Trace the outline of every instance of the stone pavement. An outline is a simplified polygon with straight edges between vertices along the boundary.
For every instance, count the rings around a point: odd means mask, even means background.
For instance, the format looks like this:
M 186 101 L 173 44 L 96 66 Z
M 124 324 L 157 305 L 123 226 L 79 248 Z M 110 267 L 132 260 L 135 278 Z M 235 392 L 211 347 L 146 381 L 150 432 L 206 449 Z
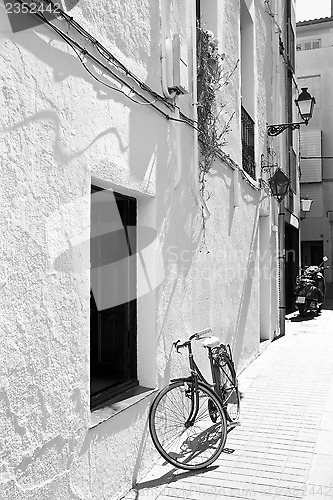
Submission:
M 245 498 L 275 500 L 298 499 L 324 500 L 333 499 L 333 293 L 327 301 L 321 316 L 303 319 L 296 313 L 287 317 L 285 336 L 271 343 L 264 351 L 239 377 L 242 394 L 241 412 L 241 425 L 229 433 L 226 445 L 227 449 L 213 465 L 199 473 L 177 470 L 162 460 L 123 498 L 128 499 L 192 499 L 197 500 L 219 498 Z

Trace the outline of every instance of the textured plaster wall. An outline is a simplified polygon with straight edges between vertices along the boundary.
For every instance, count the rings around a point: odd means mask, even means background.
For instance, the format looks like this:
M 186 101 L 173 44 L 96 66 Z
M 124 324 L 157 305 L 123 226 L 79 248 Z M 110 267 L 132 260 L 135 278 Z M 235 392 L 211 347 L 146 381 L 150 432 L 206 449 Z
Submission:
M 65 272 L 57 272 L 55 258 L 75 242 L 89 240 L 90 209 L 89 200 L 91 176 L 107 182 L 119 191 L 135 194 L 140 198 L 140 221 L 149 220 L 156 227 L 156 218 L 144 214 L 150 198 L 156 191 L 156 170 L 168 171 L 171 186 L 175 175 L 175 126 L 147 107 L 138 105 L 96 83 L 82 67 L 72 50 L 45 26 L 12 35 L 7 19 L 2 15 L 1 36 L 1 166 L 2 172 L 1 195 L 2 204 L 1 223 L 3 238 L 1 244 L 1 334 L 4 356 L 1 363 L 1 434 L 2 444 L 0 497 L 5 498 L 106 498 L 130 486 L 133 475 L 141 464 L 140 449 L 147 436 L 146 424 L 148 399 L 128 413 L 113 418 L 108 422 L 89 432 L 89 277 L 87 272 L 75 273 L 67 272 L 74 262 L 67 262 Z M 122 2 L 105 3 L 96 10 L 95 5 L 83 2 L 73 10 L 72 15 L 119 56 L 129 68 L 160 93 L 158 2 L 137 2 L 126 7 Z M 174 29 L 184 33 L 188 23 L 182 7 L 174 6 Z M 89 259 L 86 246 L 78 257 L 79 264 L 84 268 Z M 152 457 L 147 447 L 142 462 L 147 464 Z M 112 30 L 105 28 L 105 17 L 110 18 Z M 112 21 L 117 14 L 123 28 L 118 32 L 119 24 Z M 193 109 L 185 104 L 184 113 Z M 159 190 L 166 194 L 165 186 Z
M 159 307 L 157 370 L 158 384 L 163 385 L 174 371 L 184 372 L 183 360 L 171 353 L 172 340 L 185 337 L 196 330 L 210 326 L 216 335 L 233 346 L 236 361 L 240 370 L 257 354 L 260 335 L 260 305 L 259 282 L 259 233 L 260 195 L 256 183 L 252 184 L 239 176 L 239 206 L 234 209 L 234 171 L 220 161 L 216 161 L 207 185 L 208 205 L 211 215 L 206 224 L 205 244 L 203 242 L 202 223 L 186 187 L 173 193 L 170 218 L 172 223 L 164 241 L 168 273 L 159 291 Z M 260 154 L 265 151 L 266 145 L 264 140 L 267 92 L 263 76 L 271 62 L 265 43 L 267 32 L 263 11 L 258 2 L 254 10 L 256 33 L 257 78 L 256 82 L 257 94 L 257 141 L 256 146 L 257 164 L 260 164 Z M 235 161 L 241 164 L 241 148 L 238 110 L 240 106 L 239 81 L 239 72 L 237 69 L 227 88 L 223 88 L 220 98 L 225 106 L 222 113 L 226 116 L 236 110 L 232 122 L 225 149 Z M 223 28 L 219 34 L 220 50 L 226 53 L 225 66 L 231 69 L 239 56 L 239 5 L 226 1 L 224 8 Z M 272 253 L 277 249 L 269 231 L 263 244 Z M 210 29 L 209 18 L 204 17 L 206 29 Z M 270 217 L 269 203 L 265 214 Z M 276 330 L 276 322 L 273 323 L 271 332 Z M 173 213 L 177 214 L 176 218 L 171 217 Z
M 219 337 L 233 346 L 238 367 L 242 368 L 257 354 L 260 334 L 260 300 L 258 270 L 260 193 L 257 186 L 217 160 L 207 181 L 208 207 L 211 215 L 206 224 L 205 239 L 197 193 L 194 142 L 196 132 L 185 124 L 171 123 L 147 106 L 139 106 L 94 81 L 84 69 L 71 49 L 45 26 L 14 34 L 2 16 L 0 58 L 1 102 L 3 111 L 1 121 L 1 229 L 4 236 L 1 241 L 0 285 L 2 353 L 1 368 L 1 430 L 0 497 L 14 499 L 110 499 L 130 486 L 155 457 L 147 430 L 148 398 L 90 430 L 89 387 L 89 301 L 88 244 L 75 255 L 76 272 L 70 272 L 75 261 L 65 260 L 59 273 L 57 257 L 76 243 L 88 241 L 90 232 L 90 210 L 89 197 L 91 180 L 138 198 L 138 222 L 156 227 L 162 247 L 165 267 L 165 278 L 158 290 L 139 300 L 138 323 L 139 381 L 144 385 L 161 385 L 185 369 L 182 358 L 171 354 L 172 341 L 186 336 L 194 330 L 210 326 Z M 132 71 L 160 93 L 159 6 L 156 0 L 98 2 L 81 0 L 70 14 L 103 43 Z M 182 111 L 194 117 L 192 92 L 196 88 L 193 52 L 194 18 L 193 1 L 166 1 L 167 33 L 180 32 L 189 45 L 190 95 L 178 98 Z M 236 109 L 225 149 L 236 163 L 241 164 L 239 100 L 239 75 L 237 70 L 221 96 L 227 115 Z M 219 34 L 228 67 L 233 68 L 239 56 L 239 10 L 236 2 L 225 0 L 225 25 Z M 262 12 L 258 10 L 256 18 L 260 35 L 256 48 L 260 80 L 264 70 L 260 56 L 264 49 Z M 258 80 L 258 127 L 264 123 L 265 91 Z M 264 139 L 259 131 L 258 140 L 259 152 Z M 239 194 L 238 208 L 234 207 L 236 190 Z M 204 364 L 202 349 L 197 350 Z
M 59 210 L 67 203 L 72 202 L 90 190 L 90 175 L 88 164 L 82 160 L 91 135 L 91 127 L 81 119 L 84 113 L 79 92 L 84 89 L 78 68 L 67 51 L 56 42 L 50 46 L 46 28 L 12 35 L 8 26 L 2 25 L 0 66 L 1 64 L 1 202 L 1 272 L 2 287 L 0 296 L 2 353 L 1 358 L 1 479 L 0 498 L 69 498 L 68 471 L 78 456 L 89 424 L 88 324 L 89 320 L 88 300 L 89 283 L 87 274 L 59 273 L 55 268 L 56 246 L 78 233 L 84 240 L 89 238 L 89 203 L 80 205 L 80 210 L 68 212 L 59 217 Z M 82 262 L 89 256 L 81 255 Z

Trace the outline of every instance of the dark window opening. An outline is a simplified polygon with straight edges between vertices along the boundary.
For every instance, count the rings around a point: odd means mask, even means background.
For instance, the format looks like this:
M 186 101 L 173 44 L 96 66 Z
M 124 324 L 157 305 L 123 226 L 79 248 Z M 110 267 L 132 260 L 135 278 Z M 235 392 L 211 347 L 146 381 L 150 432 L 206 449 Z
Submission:
M 288 169 L 287 174 L 290 179 L 290 185 L 288 190 L 288 194 L 285 200 L 285 206 L 290 212 L 294 212 L 295 207 L 294 204 L 294 194 L 296 194 L 296 169 L 297 167 L 296 154 L 292 147 L 291 147 L 289 151 L 289 156 Z
M 288 32 L 287 30 L 288 36 L 288 61 L 290 70 L 294 73 L 295 71 L 295 53 L 296 43 L 294 31 L 291 23 L 291 19 L 289 17 L 288 22 Z
M 254 179 L 256 178 L 255 165 L 255 159 L 254 136 L 254 122 L 242 105 L 241 110 L 241 128 L 242 150 L 242 166 L 244 171 L 246 172 Z
M 294 292 L 296 276 L 298 275 L 299 265 L 299 230 L 290 225 L 286 223 L 285 228 L 285 288 L 286 310 L 287 313 L 291 312 L 296 309 L 294 308 L 295 303 Z
M 201 0 L 196 0 L 196 16 L 197 26 L 200 26 L 201 22 Z
M 291 71 L 287 67 L 286 72 L 286 113 L 287 123 L 293 123 L 294 114 L 294 110 L 293 89 L 293 76 Z M 288 151 L 293 145 L 293 132 L 290 127 L 287 131 L 287 143 Z
M 322 240 L 315 241 L 301 241 L 301 250 L 302 260 L 301 264 L 302 268 L 305 266 L 316 265 L 320 265 L 323 259 L 324 253 L 324 245 Z
M 136 284 L 136 199 L 113 192 L 92 187 L 90 253 L 91 257 L 90 326 L 90 364 L 91 408 L 95 408 L 111 398 L 137 385 L 137 370 L 136 333 L 137 329 L 135 292 Z

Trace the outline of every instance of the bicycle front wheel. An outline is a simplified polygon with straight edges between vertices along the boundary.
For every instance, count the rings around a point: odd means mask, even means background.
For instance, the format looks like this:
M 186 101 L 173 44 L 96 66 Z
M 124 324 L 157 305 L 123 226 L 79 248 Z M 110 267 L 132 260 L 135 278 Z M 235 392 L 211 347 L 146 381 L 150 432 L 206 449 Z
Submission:
M 219 376 L 220 394 L 224 409 L 225 409 L 227 420 L 234 423 L 239 421 L 240 415 L 240 396 L 238 388 L 238 383 L 234 367 L 232 362 L 228 358 L 224 357 L 224 358 L 218 360 L 217 365 L 219 373 L 218 378 Z
M 223 450 L 227 435 L 226 417 L 221 402 L 213 391 L 199 382 L 197 393 L 191 381 L 180 380 L 172 383 L 158 393 L 150 408 L 149 419 L 150 432 L 154 444 L 163 458 L 176 467 L 187 470 L 197 470 L 208 466 L 216 460 Z

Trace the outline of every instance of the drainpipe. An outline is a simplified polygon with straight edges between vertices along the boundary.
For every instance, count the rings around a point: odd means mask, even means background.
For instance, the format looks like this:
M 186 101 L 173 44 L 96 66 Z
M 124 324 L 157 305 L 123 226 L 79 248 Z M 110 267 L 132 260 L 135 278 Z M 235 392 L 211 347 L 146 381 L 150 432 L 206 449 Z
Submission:
M 168 62 L 167 57 L 167 50 L 166 19 L 165 0 L 160 0 L 160 8 L 161 30 L 161 77 L 162 89 L 164 96 L 171 100 L 174 100 L 175 108 L 175 117 L 178 121 L 180 118 L 179 107 L 177 104 L 177 92 L 169 90 L 167 78 L 167 66 Z M 181 132 L 180 127 L 180 122 L 175 122 L 175 126 L 174 128 L 175 132 L 176 152 L 176 172 L 174 180 L 174 187 L 176 188 L 179 183 L 181 175 L 181 157 L 180 136 Z M 167 42 L 171 43 L 170 38 Z M 169 51 L 173 48 L 169 47 Z M 168 55 L 171 57 L 172 53 Z
M 285 222 L 284 199 L 279 203 L 278 224 L 278 248 L 279 282 L 279 326 L 280 328 L 279 337 L 285 336 L 285 313 L 286 309 L 285 296 Z
M 166 0 L 160 0 L 161 40 L 161 77 L 163 94 L 168 98 L 174 100 L 175 106 L 175 118 L 180 119 L 179 108 L 176 101 L 177 95 L 177 91 L 169 91 L 167 79 L 167 50 L 166 45 L 167 41 L 166 28 L 166 9 L 165 11 Z M 200 193 L 200 188 L 198 178 L 198 167 L 199 163 L 198 154 L 198 134 L 195 126 L 193 129 L 193 154 L 194 174 L 192 177 L 191 188 L 198 205 L 202 207 L 205 219 L 209 219 L 210 213 L 206 204 Z M 181 172 L 181 160 L 180 129 L 181 123 L 176 121 L 176 147 L 177 167 L 174 182 L 174 187 L 177 187 L 180 180 Z M 196 98 L 196 83 L 195 85 L 196 72 L 194 68 L 193 82 L 193 98 Z M 196 103 L 193 106 L 193 119 L 196 124 L 197 122 L 197 118 Z M 193 50 L 193 68 L 196 67 L 196 52 Z
M 160 0 L 160 9 L 161 31 L 161 71 L 162 87 L 163 93 L 168 99 L 173 99 L 177 96 L 177 92 L 175 91 L 170 92 L 168 87 L 167 76 L 167 54 L 166 45 L 167 41 L 166 30 L 166 15 L 165 8 L 166 0 Z

